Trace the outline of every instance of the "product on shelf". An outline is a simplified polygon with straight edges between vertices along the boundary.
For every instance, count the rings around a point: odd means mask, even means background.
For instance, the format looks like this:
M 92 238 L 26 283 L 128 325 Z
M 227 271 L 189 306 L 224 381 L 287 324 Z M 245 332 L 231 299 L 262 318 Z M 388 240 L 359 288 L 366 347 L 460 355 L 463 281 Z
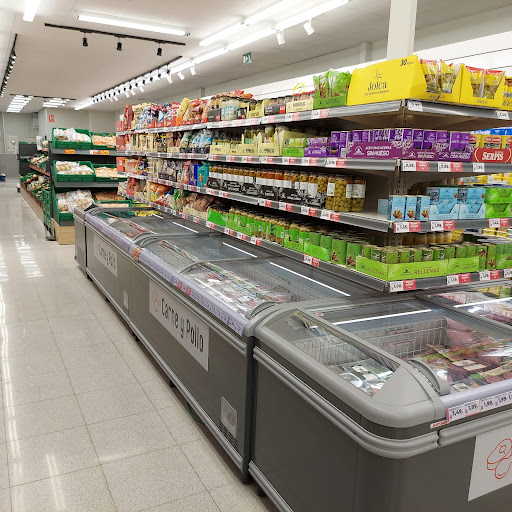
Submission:
M 116 145 L 116 140 L 115 135 L 111 134 L 95 134 L 93 133 L 91 137 L 93 145 L 114 146 Z
M 55 169 L 57 174 L 70 175 L 94 175 L 94 169 L 89 165 L 74 161 L 74 162 L 57 161 L 55 164 Z
M 56 140 L 70 142 L 78 142 L 89 143 L 91 142 L 91 138 L 88 134 L 84 133 L 79 133 L 73 128 L 64 129 L 58 128 L 53 128 L 53 134 Z
M 116 168 L 108 167 L 95 167 L 94 170 L 96 177 L 107 178 L 119 178 L 118 173 Z
M 58 212 L 72 212 L 75 207 L 77 207 L 83 210 L 87 208 L 93 203 L 93 199 L 90 190 L 79 190 L 70 191 L 63 193 L 56 193 Z

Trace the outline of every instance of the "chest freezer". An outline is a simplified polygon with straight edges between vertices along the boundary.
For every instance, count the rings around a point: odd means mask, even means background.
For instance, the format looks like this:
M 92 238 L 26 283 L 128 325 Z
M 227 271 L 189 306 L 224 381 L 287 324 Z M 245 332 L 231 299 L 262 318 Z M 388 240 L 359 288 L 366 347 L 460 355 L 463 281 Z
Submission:
M 250 473 L 282 511 L 306 512 L 319 509 L 326 512 L 365 512 L 375 510 L 390 512 L 445 510 L 479 512 L 499 510 L 512 499 L 512 473 L 498 479 L 512 464 L 512 401 L 512 373 L 508 373 L 512 334 L 507 328 L 408 296 L 404 298 L 382 299 L 346 299 L 305 307 L 298 305 L 277 309 L 254 327 L 255 392 Z

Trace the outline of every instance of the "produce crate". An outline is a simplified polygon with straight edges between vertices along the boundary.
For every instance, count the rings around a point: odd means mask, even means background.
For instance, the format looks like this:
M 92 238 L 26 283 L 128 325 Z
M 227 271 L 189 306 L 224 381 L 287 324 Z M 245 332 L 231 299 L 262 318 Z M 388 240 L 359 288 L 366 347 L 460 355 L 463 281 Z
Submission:
M 95 173 L 88 175 L 70 175 L 58 174 L 56 170 L 56 163 L 54 160 L 53 165 L 54 180 L 56 183 L 65 182 L 94 182 L 96 179 Z M 81 165 L 86 165 L 94 171 L 94 167 L 90 161 L 79 161 L 78 164 Z
M 55 218 L 59 224 L 62 221 L 73 220 L 73 213 L 71 212 L 59 212 L 58 207 L 58 203 L 55 191 L 52 191 L 52 197 L 54 208 L 55 214 Z
M 92 149 L 93 146 L 92 143 L 77 142 L 73 142 L 56 140 L 54 135 L 54 131 L 56 128 L 52 128 L 52 139 L 53 147 L 57 149 Z M 80 129 L 74 129 L 78 133 L 86 134 L 91 136 L 90 130 Z M 66 130 L 64 128 L 57 128 L 58 129 Z
M 103 182 L 122 181 L 126 181 L 128 177 L 118 177 L 114 178 L 100 177 L 96 176 L 96 181 L 99 182 Z M 93 168 L 95 169 L 98 167 L 105 167 L 113 169 L 117 169 L 117 164 L 93 164 Z
M 96 149 L 116 149 L 116 147 L 115 143 L 112 145 L 97 145 L 93 143 L 92 144 L 91 148 Z M 109 136 L 113 136 L 115 141 L 115 134 L 111 133 L 93 132 L 91 132 L 91 142 L 92 140 L 92 135 Z

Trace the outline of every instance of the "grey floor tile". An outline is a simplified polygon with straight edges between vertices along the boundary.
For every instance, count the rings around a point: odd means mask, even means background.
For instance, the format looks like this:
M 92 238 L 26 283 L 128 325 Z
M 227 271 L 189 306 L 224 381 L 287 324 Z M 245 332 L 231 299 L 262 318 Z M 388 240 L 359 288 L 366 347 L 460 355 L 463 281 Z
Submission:
M 146 356 L 141 356 L 136 358 L 125 358 L 125 360 L 139 382 L 154 380 L 161 377 L 159 372 Z
M 36 307 L 12 308 L 7 308 L 4 314 L 0 316 L 0 324 L 8 324 L 46 319 L 47 317 L 45 310 L 43 306 L 34 306 Z
M 202 439 L 205 437 L 203 433 L 195 421 L 186 410 L 184 406 L 180 403 L 178 406 L 162 409 L 158 411 L 164 421 L 178 444 L 181 444 Z
M 4 408 L 6 430 L 6 434 L 9 441 L 45 434 L 84 425 L 83 417 L 75 396 L 67 396 Z
M 12 512 L 117 512 L 101 469 L 96 467 L 86 469 L 18 486 L 12 488 Z
M 91 467 L 99 464 L 96 454 L 86 427 L 79 427 L 71 429 L 9 442 L 7 446 L 9 466 L 9 474 L 11 486 L 27 483 Z
M 69 317 L 63 318 L 51 318 L 48 320 L 52 330 L 54 333 L 63 332 L 74 332 L 75 330 L 86 329 L 93 329 L 99 326 L 99 322 L 94 314 L 85 314 L 87 315 Z
M 174 502 L 144 510 L 144 512 L 221 512 L 208 492 L 201 492 L 201 493 L 174 501 Z
M 138 383 L 129 385 L 116 387 L 77 395 L 78 400 L 84 417 L 87 424 L 96 423 L 122 417 L 149 411 L 154 410 L 153 406 Z
M 167 449 L 153 452 L 109 463 L 103 465 L 106 478 L 119 512 L 136 512 L 148 508 L 174 501 L 204 491 L 204 487 L 192 467 L 178 447 L 172 447 Z
M 47 318 L 63 318 L 73 316 L 80 316 L 89 314 L 93 314 L 93 312 L 89 306 L 82 299 L 74 302 L 69 302 L 65 304 L 61 305 L 56 305 L 55 303 L 49 304 L 45 304 L 44 308 L 46 313 Z
M 158 377 L 149 381 L 141 381 L 140 384 L 146 393 L 156 409 L 161 409 L 171 407 L 176 407 L 182 405 L 174 390 L 170 387 L 169 383 L 165 381 L 163 377 Z
M 112 343 L 110 338 L 100 325 L 92 329 L 77 329 L 71 332 L 61 332 L 53 333 L 57 344 L 60 349 L 64 349 L 90 345 L 94 345 L 108 343 Z
M 1 489 L 0 492 L 0 510 L 3 511 L 7 512 L 11 512 L 11 503 L 10 492 L 11 494 L 10 488 L 5 488 L 7 489 Z
M 123 362 L 123 359 L 114 344 L 104 344 L 100 344 L 90 345 L 61 349 L 62 358 L 67 369 L 110 363 L 114 364 Z
M 239 483 L 235 483 L 213 489 L 210 492 L 210 493 L 221 512 L 266 512 L 267 508 L 258 497 L 253 487 L 244 485 Z
M 6 443 L 1 443 L 0 446 L 0 489 L 4 489 L 9 487 L 8 461 L 7 458 L 7 447 Z
M 55 372 L 26 377 L 9 381 L 3 381 L 3 401 L 5 407 L 10 406 L 50 399 L 74 394 L 72 386 L 66 371 Z
M 0 331 L 0 340 L 10 339 L 12 341 L 19 337 L 35 336 L 39 334 L 52 332 L 47 318 L 42 320 L 34 320 L 15 323 L 5 325 Z
M 25 379 L 29 376 L 33 376 L 66 370 L 59 351 L 56 349 L 48 352 L 16 356 L 5 358 L 0 361 L 2 372 L 2 380 L 8 380 Z
M 125 417 L 89 425 L 89 431 L 101 464 L 173 446 L 177 444 L 156 410 L 144 413 Z
M 0 340 L 0 357 L 3 358 L 24 355 L 29 355 L 37 353 L 53 351 L 58 350 L 54 337 L 52 333 L 39 334 L 39 335 L 20 338 L 13 341 L 8 339 L 4 340 Z
M 102 363 L 89 366 L 82 366 L 75 368 L 68 368 L 68 374 L 72 383 L 75 393 L 79 394 L 129 384 L 138 383 L 133 373 L 126 363 L 122 360 L 100 362 Z

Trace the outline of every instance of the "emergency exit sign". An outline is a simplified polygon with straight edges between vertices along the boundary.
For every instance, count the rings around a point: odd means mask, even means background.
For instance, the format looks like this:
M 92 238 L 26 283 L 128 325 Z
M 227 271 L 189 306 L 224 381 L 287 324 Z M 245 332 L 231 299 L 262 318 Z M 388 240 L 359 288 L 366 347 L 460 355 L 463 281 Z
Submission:
M 53 114 L 49 114 L 48 119 L 49 117 L 49 122 L 54 122 L 54 116 Z
M 252 52 L 248 52 L 250 53 L 243 54 L 243 65 L 252 63 Z

